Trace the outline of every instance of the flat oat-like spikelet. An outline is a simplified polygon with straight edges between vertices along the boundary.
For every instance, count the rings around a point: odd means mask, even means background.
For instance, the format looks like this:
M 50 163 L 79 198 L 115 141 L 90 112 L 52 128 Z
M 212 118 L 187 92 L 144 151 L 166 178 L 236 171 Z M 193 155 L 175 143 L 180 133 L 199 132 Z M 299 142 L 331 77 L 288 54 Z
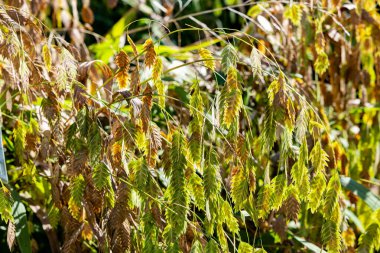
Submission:
M 284 16 L 286 18 L 290 20 L 295 26 L 299 26 L 301 22 L 302 16 L 302 6 L 299 4 L 294 4 L 293 2 L 293 4 L 289 6 L 285 9 Z
M 8 221 L 7 238 L 7 242 L 8 246 L 11 251 L 13 250 L 13 247 L 15 242 L 16 236 L 16 232 L 15 230 L 16 228 L 14 223 L 10 221 L 9 223 Z
M 117 142 L 116 142 L 112 144 L 111 149 L 111 153 L 112 161 L 115 166 L 119 166 L 121 164 L 122 158 L 122 146 Z
M 119 68 L 123 68 L 128 66 L 130 62 L 128 55 L 123 51 L 121 51 L 116 55 L 115 59 L 115 63 Z
M 120 72 L 117 73 L 115 77 L 116 77 L 117 82 L 119 86 L 119 89 L 126 89 L 128 87 L 129 79 L 128 71 L 125 67 L 124 69 L 121 69 Z
M 172 166 L 170 176 L 170 182 L 169 186 L 172 192 L 170 199 L 170 208 L 167 212 L 168 222 L 167 226 L 171 226 L 171 228 L 174 234 L 179 235 L 183 234 L 186 230 L 187 225 L 186 220 L 187 215 L 188 211 L 189 199 L 188 192 L 186 188 L 185 172 L 187 164 L 186 163 L 186 158 L 184 154 L 186 147 L 186 143 L 184 138 L 180 131 L 176 131 L 173 135 L 172 147 L 170 153 L 170 158 L 172 161 Z
M 116 56 L 115 59 L 115 63 L 119 68 L 118 72 L 116 75 L 116 79 L 119 85 L 119 88 L 122 89 L 126 89 L 128 85 L 128 77 L 129 77 L 128 73 L 130 61 L 128 56 L 124 51 L 120 51 Z
M 0 187 L 0 213 L 2 220 L 8 222 L 13 220 L 12 213 L 12 211 L 13 199 L 12 199 L 10 191 L 5 186 L 1 186 L 3 187 Z
M 145 62 L 144 60 L 145 65 L 149 68 L 154 64 L 156 57 L 156 53 L 154 48 L 154 44 L 152 40 L 153 39 L 147 39 L 144 44 L 143 47 L 146 52 L 145 57 Z
M 358 252 L 370 252 L 374 250 L 374 249 L 378 250 L 379 246 L 380 232 L 380 225 L 375 221 L 374 221 L 368 225 L 366 229 L 365 233 L 362 234 L 359 239 L 359 243 Z M 330 241 L 330 245 L 332 244 Z M 335 235 L 337 235 L 336 232 Z M 327 237 L 328 239 L 328 234 Z
M 95 188 L 98 190 L 102 190 L 107 187 L 111 186 L 110 170 L 108 167 L 104 162 L 99 162 L 93 169 L 93 174 L 92 178 L 94 183 Z
M 221 55 L 222 59 L 221 63 L 222 65 L 222 69 L 226 74 L 231 67 L 236 67 L 236 63 L 238 58 L 236 49 L 230 44 L 228 44 L 222 51 Z
M 256 75 L 261 76 L 262 74 L 262 70 L 261 61 L 263 57 L 259 50 L 254 46 L 252 46 L 252 50 L 251 52 L 250 59 L 252 71 L 253 76 L 255 77 Z
M 299 212 L 300 210 L 300 202 L 298 196 L 297 189 L 294 187 L 290 187 L 292 188 L 288 188 L 288 195 L 286 199 L 283 204 L 282 208 L 284 212 L 285 216 L 287 220 L 292 220 L 297 221 Z
M 335 221 L 329 220 L 327 220 L 323 223 L 321 232 L 322 240 L 326 246 L 328 252 L 340 252 L 341 248 L 341 238 L 339 224 L 338 225 Z M 371 252 L 369 251 L 363 251 L 366 252 Z M 357 251 L 360 252 L 362 251 Z
M 271 206 L 270 205 L 271 187 L 271 185 L 269 184 L 264 184 L 266 185 L 262 186 L 258 193 L 257 202 L 258 207 L 259 211 L 259 218 L 266 218 L 270 211 Z
M 131 40 L 130 36 L 127 36 L 128 43 L 131 45 L 133 52 L 135 57 L 138 57 L 138 51 L 136 46 L 132 39 Z
M 134 68 L 131 74 L 131 79 L 130 84 L 131 82 L 131 87 L 130 89 L 133 95 L 136 95 L 140 93 L 141 89 L 141 84 L 140 79 L 139 70 L 136 66 L 136 68 Z
M 152 123 L 151 122 L 149 130 L 150 132 L 149 137 L 149 141 L 148 160 L 148 164 L 152 167 L 156 166 L 155 165 L 158 151 L 161 147 L 162 146 L 162 142 L 161 138 L 160 129 L 156 124 Z
M 141 115 L 142 127 L 145 134 L 148 130 L 150 118 L 150 116 L 152 105 L 152 90 L 149 84 L 148 84 L 145 89 L 144 92 L 144 97 L 142 98 L 143 106 L 142 104 Z
M 130 247 L 130 225 L 128 219 L 125 219 L 122 223 L 118 224 L 118 225 L 113 234 L 112 240 L 111 241 L 112 247 L 112 251 L 115 252 L 122 252 L 129 251 Z
M 249 179 L 246 174 L 245 168 L 239 167 L 235 167 L 233 171 L 231 183 L 231 195 L 232 199 L 235 204 L 235 210 L 239 210 L 243 207 L 244 201 L 248 199 L 249 193 L 249 183 L 248 179 Z
M 202 60 L 206 60 L 204 61 L 204 65 L 213 71 L 214 71 L 215 67 L 215 65 L 212 54 L 211 53 L 208 49 L 201 48 L 200 50 L 199 48 L 199 54 Z
M 238 117 L 243 104 L 241 91 L 238 86 L 237 73 L 235 68 L 233 67 L 232 67 L 228 70 L 226 84 L 228 88 L 229 92 L 226 94 L 224 104 L 223 112 L 224 112 L 223 116 L 223 120 L 226 127 L 229 128 L 235 119 L 236 120 Z
M 282 205 L 284 200 L 284 196 L 286 192 L 287 182 L 286 183 L 286 178 L 284 174 L 279 174 L 281 175 L 277 175 L 272 181 L 271 186 L 272 188 L 270 201 L 272 210 L 278 210 Z
M 87 23 L 92 24 L 94 21 L 94 15 L 92 9 L 87 6 L 83 6 L 82 10 L 81 11 L 81 15 L 84 22 Z
M 152 77 L 155 82 L 159 79 L 160 79 L 163 68 L 163 66 L 161 58 L 158 57 L 157 56 L 154 64 L 152 73 Z
M 50 49 L 48 44 L 45 44 L 42 49 L 42 55 L 45 65 L 46 68 L 49 72 L 51 69 L 52 65 L 52 61 Z

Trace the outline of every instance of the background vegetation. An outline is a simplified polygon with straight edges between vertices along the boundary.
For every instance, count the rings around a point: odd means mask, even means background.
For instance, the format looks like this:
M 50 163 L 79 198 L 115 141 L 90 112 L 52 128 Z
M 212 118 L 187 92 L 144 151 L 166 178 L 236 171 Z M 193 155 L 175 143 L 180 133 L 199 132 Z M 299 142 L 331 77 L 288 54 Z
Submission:
M 84 1 L 70 0 L 0 1 L 0 103 L 3 138 L 9 182 L 2 182 L 0 192 L 0 227 L 1 251 L 32 252 L 210 252 L 373 252 L 380 250 L 380 214 L 379 183 L 380 141 L 379 125 L 380 77 L 380 27 L 379 2 L 374 0 L 269 1 L 217 0 L 212 1 L 190 0 L 122 0 Z

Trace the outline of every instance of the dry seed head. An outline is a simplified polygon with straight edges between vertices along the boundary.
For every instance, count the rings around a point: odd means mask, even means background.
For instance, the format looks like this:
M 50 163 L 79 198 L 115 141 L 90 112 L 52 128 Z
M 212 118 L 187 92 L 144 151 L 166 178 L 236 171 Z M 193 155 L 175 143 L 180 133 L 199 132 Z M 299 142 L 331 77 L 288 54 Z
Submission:
M 92 10 L 90 9 L 92 8 L 86 7 L 84 6 L 81 11 L 82 18 L 85 23 L 92 24 L 94 21 L 94 15 Z
M 120 68 L 129 67 L 129 65 L 130 61 L 128 56 L 125 52 L 121 50 L 116 56 L 115 59 L 115 64 Z
M 152 66 L 154 64 L 156 57 L 156 53 L 154 47 L 154 45 L 152 39 L 147 39 L 143 46 L 145 51 L 146 51 L 145 60 L 145 64 L 148 68 Z
M 115 64 L 120 68 L 118 73 L 116 75 L 116 79 L 119 85 L 119 89 L 125 89 L 128 87 L 129 79 L 129 73 L 128 75 L 130 61 L 128 56 L 125 52 L 121 50 L 116 56 L 115 59 Z
M 122 146 L 118 143 L 117 142 L 113 144 L 111 150 L 112 158 L 116 164 L 119 164 L 121 161 L 121 155 L 122 157 L 121 152 Z
M 152 73 L 152 77 L 154 81 L 156 81 L 161 77 L 161 73 L 163 69 L 163 66 L 161 58 L 157 57 L 154 64 Z
M 235 68 L 234 67 L 230 67 L 227 74 L 227 79 L 226 81 L 229 89 L 237 89 L 238 87 L 237 72 Z
M 201 58 L 201 59 L 206 60 L 204 63 L 206 67 L 207 67 L 213 71 L 214 71 L 215 67 L 215 64 L 213 60 L 213 57 L 210 51 L 206 49 L 202 48 L 200 49 L 199 50 L 199 54 Z
M 129 79 L 128 68 L 123 68 L 125 69 L 120 69 L 122 70 L 118 72 L 115 77 L 116 77 L 117 82 L 119 86 L 119 89 L 125 89 L 127 88 L 129 83 Z
M 135 57 L 138 57 L 138 51 L 136 46 L 132 39 L 131 39 L 129 35 L 127 37 L 128 42 L 131 46 Z

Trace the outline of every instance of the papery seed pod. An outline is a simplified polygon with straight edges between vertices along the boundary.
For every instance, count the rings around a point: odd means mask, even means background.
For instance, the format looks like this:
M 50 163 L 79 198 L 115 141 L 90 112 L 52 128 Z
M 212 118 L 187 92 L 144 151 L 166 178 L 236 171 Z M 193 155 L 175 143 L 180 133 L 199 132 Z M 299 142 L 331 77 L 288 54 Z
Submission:
M 145 51 L 146 51 L 145 57 L 145 61 L 144 62 L 147 67 L 149 67 L 153 66 L 154 63 L 156 58 L 156 53 L 154 48 L 154 44 L 152 40 L 153 39 L 147 39 L 144 44 L 143 46 Z
M 94 21 L 94 15 L 92 9 L 90 7 L 86 7 L 84 6 L 81 11 L 81 15 L 84 22 L 87 23 L 92 24 Z

